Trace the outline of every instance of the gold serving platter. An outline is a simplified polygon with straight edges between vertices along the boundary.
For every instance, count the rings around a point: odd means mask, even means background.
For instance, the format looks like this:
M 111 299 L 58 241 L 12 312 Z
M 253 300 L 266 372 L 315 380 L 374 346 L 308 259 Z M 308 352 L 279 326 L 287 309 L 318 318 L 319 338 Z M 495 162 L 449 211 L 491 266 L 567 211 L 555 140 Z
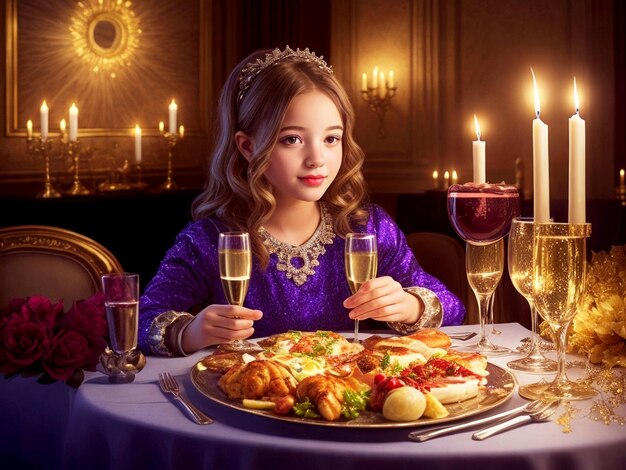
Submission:
M 343 420 L 331 422 L 320 419 L 303 418 L 292 415 L 277 415 L 270 411 L 245 408 L 241 402 L 230 400 L 219 388 L 217 384 L 221 375 L 208 371 L 200 360 L 191 370 L 191 381 L 196 389 L 211 400 L 220 404 L 243 412 L 266 417 L 271 419 L 311 425 L 352 428 L 395 428 L 428 426 L 462 419 L 486 412 L 506 402 L 513 394 L 515 387 L 515 379 L 511 373 L 496 365 L 488 363 L 487 368 L 489 373 L 486 385 L 480 387 L 476 397 L 457 403 L 445 405 L 450 414 L 444 418 L 433 419 L 427 418 L 404 422 L 394 422 L 386 420 L 381 413 L 365 410 L 358 418 L 351 420 Z

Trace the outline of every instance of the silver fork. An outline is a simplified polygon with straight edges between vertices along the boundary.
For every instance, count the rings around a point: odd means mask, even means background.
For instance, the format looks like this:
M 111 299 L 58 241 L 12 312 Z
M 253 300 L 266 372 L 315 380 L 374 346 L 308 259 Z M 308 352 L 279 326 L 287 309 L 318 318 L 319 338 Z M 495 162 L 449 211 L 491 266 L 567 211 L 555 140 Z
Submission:
M 551 417 L 559 406 L 560 402 L 557 401 L 550 403 L 548 407 L 538 412 L 516 417 L 512 419 L 478 431 L 472 435 L 472 439 L 477 440 L 484 440 L 496 434 L 530 422 L 545 422 L 549 421 Z
M 409 434 L 409 438 L 415 441 L 422 442 L 433 438 L 484 425 L 498 421 L 526 414 L 540 412 L 551 405 L 540 400 L 536 400 L 519 407 L 490 416 L 454 425 L 447 425 L 424 431 L 413 431 Z
M 185 396 L 181 394 L 177 381 L 169 372 L 164 372 L 159 374 L 159 383 L 160 387 L 164 393 L 169 393 L 173 395 L 175 399 L 182 403 L 185 409 L 194 421 L 198 424 L 210 424 L 214 421 L 193 405 Z

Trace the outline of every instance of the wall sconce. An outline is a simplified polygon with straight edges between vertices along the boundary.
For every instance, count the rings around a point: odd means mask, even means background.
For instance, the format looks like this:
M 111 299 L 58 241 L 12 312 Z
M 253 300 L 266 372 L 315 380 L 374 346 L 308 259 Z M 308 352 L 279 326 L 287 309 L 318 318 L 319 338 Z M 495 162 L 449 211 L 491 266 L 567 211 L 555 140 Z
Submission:
M 380 72 L 377 65 L 372 72 L 372 79 L 369 83 L 367 73 L 363 73 L 362 77 L 361 92 L 363 98 L 368 104 L 370 109 L 377 114 L 379 121 L 378 137 L 382 139 L 386 136 L 384 125 L 384 116 L 391 100 L 395 95 L 397 88 L 395 84 L 395 76 L 393 70 L 389 72 L 388 77 L 386 81 L 384 72 Z

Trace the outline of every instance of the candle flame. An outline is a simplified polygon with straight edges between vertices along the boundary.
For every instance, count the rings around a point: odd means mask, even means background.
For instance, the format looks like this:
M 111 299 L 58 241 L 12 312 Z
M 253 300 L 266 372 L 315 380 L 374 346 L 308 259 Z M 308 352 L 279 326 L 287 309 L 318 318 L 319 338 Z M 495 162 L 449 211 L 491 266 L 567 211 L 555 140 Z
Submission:
M 65 119 L 62 119 L 60 122 L 60 128 L 61 132 L 65 132 L 66 127 L 66 123 Z
M 174 99 L 173 98 L 169 106 L 170 109 L 177 109 L 177 105 Z
M 138 124 L 136 124 L 135 131 L 135 135 L 137 136 L 141 136 L 141 129 Z
M 531 66 L 531 72 L 533 80 L 534 90 L 534 99 L 536 116 L 539 117 L 540 115 L 540 105 L 538 88 L 535 75 L 533 70 Z
M 439 175 L 437 170 L 434 170 L 432 176 L 433 174 L 433 179 L 437 179 Z M 623 170 L 622 171 L 623 173 Z
M 456 170 L 453 170 L 452 173 L 452 180 L 455 181 L 459 178 L 458 177 Z
M 481 135 L 480 126 L 476 115 L 474 113 L 475 132 L 476 131 L 477 139 L 478 141 L 482 140 L 480 138 Z
M 620 171 L 620 176 L 624 177 L 623 176 L 625 175 L 625 171 L 626 170 L 622 169 Z
M 159 123 L 159 131 L 162 132 L 164 131 L 164 123 L 165 122 L 161 121 Z
M 445 171 L 444 176 L 444 177 L 446 180 L 449 179 L 450 176 L 449 171 Z
M 48 111 L 48 107 L 46 103 L 45 98 L 42 104 L 40 109 L 43 111 L 44 110 Z
M 574 100 L 575 110 L 576 114 L 579 114 L 579 97 L 577 89 L 576 80 L 575 76 L 574 79 Z

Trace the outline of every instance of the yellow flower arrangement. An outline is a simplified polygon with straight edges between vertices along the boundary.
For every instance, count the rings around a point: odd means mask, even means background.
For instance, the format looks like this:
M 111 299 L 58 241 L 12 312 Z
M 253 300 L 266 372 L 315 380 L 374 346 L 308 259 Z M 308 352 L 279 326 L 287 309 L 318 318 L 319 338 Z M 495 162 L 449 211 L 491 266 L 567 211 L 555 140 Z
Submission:
M 626 246 L 613 246 L 609 252 L 592 253 L 592 259 L 587 268 L 586 287 L 584 298 L 580 309 L 574 319 L 568 334 L 568 351 L 587 355 L 591 363 L 597 364 L 601 363 L 609 367 L 618 366 L 626 367 Z

